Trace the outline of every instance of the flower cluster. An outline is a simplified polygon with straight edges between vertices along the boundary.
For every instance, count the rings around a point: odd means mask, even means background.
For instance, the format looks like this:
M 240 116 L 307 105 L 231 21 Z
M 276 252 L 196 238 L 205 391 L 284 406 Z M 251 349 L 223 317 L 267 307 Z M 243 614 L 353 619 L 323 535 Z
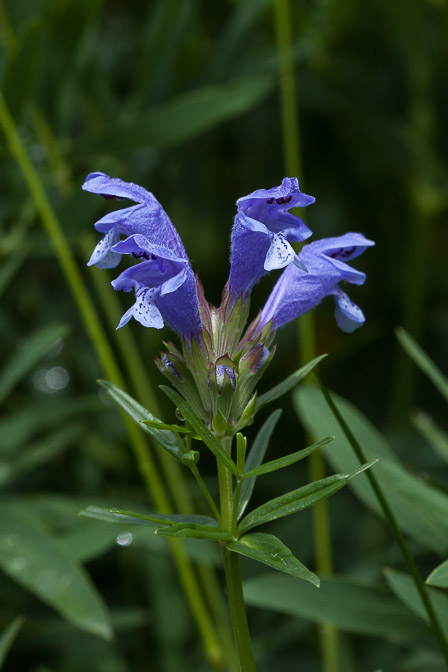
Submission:
M 361 310 L 338 285 L 343 282 L 363 284 L 366 275 L 346 264 L 374 244 L 359 233 L 350 233 L 305 244 L 297 255 L 290 242 L 302 242 L 312 235 L 310 229 L 289 209 L 311 205 L 315 199 L 301 192 L 296 178 L 285 178 L 280 186 L 255 191 L 237 201 L 237 211 L 231 236 L 230 272 L 220 307 L 216 308 L 207 302 L 200 281 L 194 274 L 180 238 L 167 214 L 154 196 L 141 187 L 97 172 L 87 176 L 83 189 L 107 198 L 128 199 L 136 204 L 110 213 L 96 222 L 95 228 L 105 235 L 94 250 L 88 264 L 111 269 L 119 264 L 123 254 L 138 260 L 121 273 L 113 282 L 114 289 L 135 292 L 135 302 L 123 316 L 118 326 L 124 326 L 132 317 L 145 326 L 160 329 L 166 322 L 182 339 L 182 351 L 171 343 L 157 361 L 158 366 L 207 424 L 218 423 L 232 434 L 250 420 L 256 383 L 271 360 L 275 349 L 271 347 L 275 330 L 315 307 L 327 296 L 334 296 L 336 322 L 343 331 L 352 332 L 366 320 Z M 246 330 L 251 289 L 264 275 L 276 268 L 282 271 L 265 305 L 258 316 Z

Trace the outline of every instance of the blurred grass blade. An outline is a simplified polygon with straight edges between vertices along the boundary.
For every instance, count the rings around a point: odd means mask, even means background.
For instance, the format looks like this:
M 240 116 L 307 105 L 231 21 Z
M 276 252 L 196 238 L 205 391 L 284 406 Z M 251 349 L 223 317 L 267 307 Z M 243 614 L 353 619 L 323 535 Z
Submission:
M 375 464 L 375 460 L 362 466 L 349 474 L 335 474 L 315 482 L 310 483 L 298 489 L 276 498 L 262 505 L 247 515 L 240 523 L 239 530 L 241 533 L 260 525 L 298 512 L 307 508 L 337 492 L 351 480 L 358 475 Z
M 55 342 L 67 334 L 67 327 L 60 325 L 53 325 L 44 328 L 26 340 L 17 352 L 12 357 L 0 374 L 0 405 L 25 375 L 27 375 Z
M 145 112 L 139 112 L 138 117 L 126 120 L 126 124 L 120 123 L 114 125 L 99 137 L 91 138 L 82 150 L 89 153 L 100 151 L 104 148 L 114 145 L 114 156 L 125 153 L 127 157 L 131 151 L 145 147 L 160 148 L 172 147 L 206 132 L 229 120 L 240 116 L 260 103 L 272 89 L 274 81 L 272 77 L 267 75 L 253 75 L 249 77 L 240 78 L 221 84 L 207 85 L 181 95 L 151 108 Z
M 414 425 L 420 433 L 426 440 L 437 454 L 446 461 L 448 461 L 448 436 L 432 419 L 429 415 L 420 411 L 418 411 L 412 414 L 411 418 Z
M 2 90 L 12 113 L 18 118 L 24 105 L 33 98 L 34 86 L 37 79 L 39 60 L 39 50 L 43 24 L 41 17 L 34 16 L 29 21 L 17 42 L 18 48 L 14 49 L 6 65 L 2 81 Z
M 180 442 L 175 433 L 159 429 L 144 423 L 144 421 L 152 421 L 163 425 L 162 421 L 159 420 L 130 396 L 111 382 L 103 380 L 99 380 L 98 382 L 116 404 L 122 408 L 142 430 L 151 436 L 156 442 L 176 459 L 181 463 L 183 454 Z
M 328 355 L 324 354 L 318 357 L 317 357 L 298 370 L 266 393 L 258 397 L 256 405 L 256 411 L 260 410 L 265 405 L 284 395 L 291 390 L 312 371 L 315 366 Z
M 218 459 L 235 475 L 237 474 L 236 464 L 226 452 L 219 441 L 210 431 L 203 422 L 196 414 L 188 403 L 174 390 L 162 384 L 160 388 L 178 409 L 193 429 L 215 456 Z
M 36 518 L 27 513 L 21 512 L 9 505 L 3 505 L 0 526 L 0 566 L 11 578 L 58 611 L 61 616 L 71 623 L 93 634 L 109 640 L 112 636 L 112 631 L 109 614 L 101 596 L 85 571 L 71 556 L 63 544 Z
M 442 588 L 448 588 L 448 560 L 445 560 L 442 564 L 435 568 L 430 574 L 426 580 L 425 584 L 429 585 Z
M 416 589 L 415 584 L 411 576 L 405 573 L 390 569 L 386 569 L 384 573 L 389 586 L 397 596 L 410 610 L 429 624 L 429 620 L 427 612 L 419 594 Z M 436 613 L 444 634 L 448 637 L 448 596 L 441 591 L 434 589 L 426 588 L 430 600 Z
M 0 636 L 0 669 L 2 668 L 6 657 L 19 631 L 23 624 L 25 619 L 23 617 L 19 616 L 6 627 L 3 631 Z
M 281 469 L 296 463 L 310 455 L 316 450 L 324 446 L 333 441 L 335 437 L 327 437 L 306 448 L 269 462 L 265 463 L 260 466 L 245 473 L 243 478 L 248 478 L 265 474 Z
M 245 473 L 257 468 L 263 461 L 271 436 L 280 417 L 282 412 L 281 410 L 276 410 L 267 419 L 258 432 L 248 455 L 245 466 Z M 242 516 L 252 495 L 256 478 L 254 477 L 243 481 L 238 504 L 238 519 Z
M 448 401 L 448 380 L 413 338 L 402 327 L 396 328 L 396 335 L 400 343 L 407 353 L 418 367 L 424 372 L 437 388 L 445 399 Z
M 15 453 L 26 443 L 30 441 L 35 433 L 50 428 L 55 429 L 75 416 L 79 417 L 83 414 L 95 413 L 104 408 L 97 395 L 80 398 L 61 399 L 56 402 L 52 394 L 50 399 L 46 399 L 40 402 L 36 400 L 32 406 L 26 407 L 0 420 L 0 434 L 1 438 L 0 449 L 0 455 Z
M 0 269 L 0 296 L 5 292 L 8 286 L 27 258 L 28 253 L 28 249 L 24 248 L 20 248 L 19 250 L 14 250 L 14 253 L 5 261 L 2 260 L 2 265 Z
M 244 582 L 245 601 L 251 605 L 303 618 L 319 623 L 331 623 L 340 629 L 349 632 L 382 637 L 389 641 L 410 642 L 421 636 L 422 628 L 421 621 L 411 613 L 396 597 L 375 584 L 356 582 L 346 577 L 322 577 L 319 591 L 311 583 L 272 573 L 252 578 Z
M 51 434 L 33 445 L 27 447 L 13 460 L 0 462 L 0 486 L 12 481 L 24 474 L 46 463 L 63 452 L 81 436 L 84 430 L 82 426 L 77 425 L 69 425 Z
M 254 533 L 233 541 L 226 545 L 227 549 L 253 559 L 269 566 L 277 570 L 291 575 L 295 577 L 309 582 L 318 588 L 320 583 L 319 578 L 305 567 L 293 554 L 289 548 L 274 535 L 261 533 Z

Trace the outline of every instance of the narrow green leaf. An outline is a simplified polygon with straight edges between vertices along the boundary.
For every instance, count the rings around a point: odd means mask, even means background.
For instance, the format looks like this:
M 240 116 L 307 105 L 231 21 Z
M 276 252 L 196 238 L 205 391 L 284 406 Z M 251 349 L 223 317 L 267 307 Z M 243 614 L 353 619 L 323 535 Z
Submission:
M 264 394 L 258 397 L 256 405 L 256 413 L 265 405 L 273 401 L 291 390 L 302 380 L 307 376 L 318 363 L 328 355 L 324 354 L 318 357 L 317 357 L 288 377 L 286 379 Z
M 260 506 L 245 517 L 242 521 L 239 527 L 239 532 L 243 533 L 254 527 L 297 512 L 309 507 L 335 493 L 343 487 L 353 478 L 375 464 L 375 460 L 363 465 L 352 473 L 346 474 L 336 474 L 312 483 L 310 483 L 298 489 L 276 498 Z
M 16 353 L 10 360 L 0 375 L 0 402 L 1 404 L 4 400 L 24 376 L 28 374 L 42 357 L 55 342 L 67 334 L 67 328 L 62 325 L 52 325 L 41 330 L 26 340 Z
M 340 630 L 374 636 L 380 636 L 390 641 L 411 642 L 422 636 L 422 622 L 416 617 L 390 592 L 374 584 L 354 581 L 347 577 L 322 577 L 319 591 L 309 583 L 275 573 L 256 576 L 244 582 L 244 596 L 247 604 L 296 616 L 318 623 L 331 623 Z
M 4 630 L 0 636 L 0 669 L 2 668 L 3 664 L 8 653 L 17 635 L 25 620 L 23 617 L 19 616 L 14 619 Z
M 35 517 L 18 511 L 16 507 L 4 504 L 2 508 L 0 531 L 0 566 L 7 575 L 58 611 L 67 621 L 83 629 L 106 639 L 111 639 L 112 633 L 109 614 L 102 599 L 85 570 L 74 559 L 67 548 Z
M 448 588 L 448 560 L 446 560 L 433 570 L 425 581 L 429 585 L 442 588 Z
M 291 575 L 297 578 L 308 581 L 319 588 L 320 582 L 319 577 L 307 569 L 293 554 L 289 548 L 273 535 L 260 533 L 254 533 L 230 542 L 226 547 L 230 550 L 258 561 L 267 565 L 277 570 Z
M 333 441 L 335 437 L 327 437 L 306 448 L 291 454 L 263 464 L 260 466 L 245 473 L 243 477 L 244 479 L 258 476 L 278 470 L 291 465 L 305 458 L 318 449 Z
M 262 463 L 272 434 L 282 412 L 281 410 L 276 410 L 269 416 L 260 429 L 257 434 L 253 444 L 248 454 L 245 466 L 245 473 L 256 468 Z M 238 502 L 238 519 L 242 516 L 252 495 L 255 483 L 255 477 L 243 481 Z
M 216 520 L 208 516 L 198 515 L 167 514 L 151 513 L 145 513 L 145 514 L 127 511 L 119 509 L 103 509 L 100 507 L 90 506 L 79 512 L 79 515 L 100 520 L 104 522 L 136 524 L 147 524 L 158 525 L 163 524 L 170 525 L 176 523 L 187 523 L 211 525 L 217 525 Z
M 437 388 L 445 399 L 448 401 L 448 380 L 440 370 L 419 345 L 411 336 L 410 334 L 400 327 L 396 329 L 396 335 L 400 343 L 407 353 L 418 367 L 424 372 Z
M 156 535 L 162 536 L 188 538 L 207 539 L 219 541 L 226 541 L 232 538 L 232 534 L 214 525 L 207 525 L 180 523 L 175 524 L 167 527 L 159 528 L 155 531 Z
M 134 421 L 139 427 L 153 438 L 156 442 L 176 459 L 180 462 L 182 462 L 183 451 L 179 440 L 176 434 L 165 430 L 157 429 L 145 423 L 144 421 L 149 421 L 161 424 L 164 424 L 136 401 L 132 397 L 116 386 L 108 381 L 100 380 L 98 382 L 117 405 L 121 407 Z
M 445 553 L 448 549 L 448 498 L 447 494 L 423 481 L 402 465 L 381 434 L 353 405 L 332 393 L 333 399 L 343 417 L 362 447 L 367 459 L 381 459 L 375 469 L 375 474 L 401 529 L 425 547 L 439 553 Z M 315 437 L 332 434 L 337 436 L 330 448 L 323 449 L 326 458 L 335 471 L 347 473 L 355 468 L 359 463 L 350 444 L 346 439 L 319 389 L 312 385 L 304 385 L 294 393 L 293 400 L 299 416 L 306 429 Z M 361 501 L 380 516 L 385 516 L 373 490 L 366 477 L 362 475 L 350 483 L 350 487 Z
M 160 421 L 154 420 L 142 420 L 141 422 L 146 425 L 155 429 L 166 430 L 181 434 L 191 434 L 192 430 L 186 426 L 182 426 L 174 424 L 170 424 L 164 423 Z
M 160 388 L 179 410 L 183 416 L 215 456 L 218 459 L 230 470 L 232 474 L 237 475 L 237 468 L 234 462 L 224 449 L 218 440 L 205 425 L 201 419 L 196 414 L 188 403 L 173 389 L 161 384 Z
M 384 572 L 388 585 L 398 598 L 414 613 L 421 618 L 427 623 L 429 622 L 427 611 L 417 590 L 414 582 L 411 576 L 405 573 L 390 569 L 386 569 Z M 431 602 L 445 636 L 448 636 L 448 596 L 436 589 L 426 588 Z
M 430 416 L 423 412 L 419 411 L 412 414 L 412 420 L 414 425 L 420 433 L 427 441 L 439 456 L 446 461 L 448 461 L 448 435 L 434 422 Z

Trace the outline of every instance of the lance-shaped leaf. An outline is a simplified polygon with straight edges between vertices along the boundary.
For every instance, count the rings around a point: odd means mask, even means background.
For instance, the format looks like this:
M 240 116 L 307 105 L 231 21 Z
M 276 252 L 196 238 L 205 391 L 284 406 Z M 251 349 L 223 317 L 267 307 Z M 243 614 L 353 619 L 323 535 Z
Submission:
M 304 486 L 272 500 L 259 507 L 246 516 L 242 521 L 239 527 L 239 532 L 242 533 L 247 531 L 252 528 L 276 519 L 287 516 L 309 507 L 321 500 L 333 494 L 342 488 L 353 478 L 373 465 L 377 461 L 373 461 L 363 465 L 355 471 L 349 474 L 336 474 Z
M 441 429 L 432 419 L 430 416 L 423 412 L 418 411 L 412 414 L 411 418 L 414 425 L 420 433 L 426 440 L 437 454 L 446 461 L 448 461 L 448 434 Z
M 264 394 L 258 397 L 256 404 L 256 413 L 265 405 L 273 401 L 291 390 L 312 371 L 315 366 L 328 355 L 324 354 L 318 357 L 317 357 L 288 377 L 283 381 Z
M 205 525 L 190 523 L 177 523 L 173 525 L 156 529 L 155 534 L 162 536 L 188 538 L 207 539 L 219 541 L 226 541 L 232 539 L 232 534 L 220 528 L 216 525 Z
M 393 570 L 388 568 L 384 572 L 388 585 L 395 594 L 410 610 L 429 624 L 429 619 L 426 608 L 411 576 L 403 572 Z M 448 596 L 442 591 L 435 589 L 427 588 L 427 593 L 442 630 L 444 631 L 445 637 L 448 636 Z
M 305 567 L 293 554 L 289 548 L 274 535 L 261 533 L 254 533 L 230 542 L 226 547 L 230 550 L 258 561 L 267 565 L 277 570 L 291 575 L 297 578 L 309 581 L 317 587 L 319 587 L 320 583 L 319 577 Z
M 12 644 L 24 622 L 24 618 L 19 616 L 14 619 L 3 631 L 0 636 L 0 668 L 1 668 Z
M 395 332 L 400 343 L 407 353 L 419 368 L 424 372 L 437 388 L 444 398 L 448 401 L 448 380 L 429 357 L 426 353 L 412 337 L 402 328 L 398 328 Z
M 72 556 L 69 549 L 46 528 L 39 519 L 4 503 L 2 510 L 0 532 L 0 565 L 3 571 L 15 581 L 52 607 L 69 622 L 89 632 L 109 640 L 112 636 L 110 616 L 102 598 L 84 569 Z
M 289 466 L 305 458 L 318 449 L 333 441 L 335 437 L 329 436 L 319 441 L 304 449 L 274 460 L 270 461 L 259 466 L 244 473 L 243 477 L 244 479 L 258 476 L 272 472 Z
M 421 637 L 424 627 L 421 621 L 415 616 L 393 595 L 382 586 L 362 581 L 356 581 L 351 577 L 340 576 L 322 577 L 319 590 L 310 584 L 276 572 L 254 576 L 244 582 L 244 596 L 247 604 L 284 613 L 319 623 L 331 623 L 339 629 L 350 632 L 382 637 L 389 641 L 414 643 L 416 638 Z
M 107 522 L 123 524 L 136 524 L 157 525 L 164 524 L 169 525 L 177 523 L 189 523 L 198 524 L 217 525 L 215 519 L 207 516 L 199 515 L 168 514 L 158 513 L 145 513 L 145 514 L 127 511 L 119 509 L 104 509 L 100 507 L 90 506 L 85 509 L 80 511 L 78 515 Z
M 246 461 L 244 478 L 247 472 L 256 468 L 262 463 L 265 454 L 273 431 L 281 415 L 282 410 L 276 410 L 267 419 L 260 429 L 251 448 Z M 255 483 L 255 477 L 243 481 L 238 502 L 238 518 L 241 517 L 245 510 L 252 494 Z
M 448 560 L 445 560 L 442 564 L 435 568 L 430 574 L 426 580 L 426 584 L 442 588 L 448 588 Z
M 136 423 L 139 427 L 153 438 L 156 442 L 176 459 L 180 462 L 182 462 L 183 451 L 179 440 L 175 433 L 161 429 L 157 429 L 144 423 L 144 421 L 151 421 L 160 424 L 164 424 L 136 401 L 132 397 L 116 386 L 108 381 L 100 380 L 98 382 L 117 405 L 123 409 Z
M 196 414 L 188 403 L 174 390 L 161 384 L 160 388 L 176 406 L 186 420 L 215 456 L 218 459 L 230 470 L 232 474 L 237 475 L 237 468 L 235 463 L 222 446 L 218 440 L 206 426 L 200 418 Z

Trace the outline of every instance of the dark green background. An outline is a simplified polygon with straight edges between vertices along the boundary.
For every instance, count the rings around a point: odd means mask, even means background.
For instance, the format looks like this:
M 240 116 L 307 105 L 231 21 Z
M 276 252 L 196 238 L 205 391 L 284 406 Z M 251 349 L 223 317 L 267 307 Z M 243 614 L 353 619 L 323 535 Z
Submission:
M 171 217 L 212 302 L 217 303 L 228 273 L 229 240 L 236 199 L 257 188 L 278 185 L 285 174 L 274 11 L 272 1 L 149 0 L 132 2 L 88 0 L 13 0 L 0 2 L 0 71 L 2 91 L 23 142 L 53 206 L 114 350 L 118 353 L 115 333 L 107 318 L 107 299 L 100 299 L 95 288 L 94 273 L 112 279 L 117 274 L 84 267 L 98 236 L 91 225 L 115 205 L 80 190 L 85 174 L 98 170 L 140 184 L 153 192 Z M 349 287 L 350 297 L 363 308 L 368 323 L 352 336 L 339 332 L 334 321 L 330 298 L 315 311 L 316 352 L 331 354 L 321 371 L 327 384 L 350 400 L 387 433 L 394 447 L 411 469 L 447 488 L 447 469 L 410 426 L 409 411 L 419 406 L 443 421 L 444 406 L 431 386 L 401 352 L 392 331 L 403 324 L 443 369 L 447 366 L 448 307 L 446 302 L 447 116 L 448 7 L 443 0 L 422 1 L 300 0 L 290 2 L 302 163 L 301 188 L 316 197 L 316 203 L 301 213 L 317 238 L 359 230 L 377 243 L 353 264 L 368 274 L 365 287 Z M 65 408 L 79 433 L 65 451 L 4 487 L 4 496 L 32 503 L 34 494 L 68 497 L 75 511 L 92 501 L 145 503 L 145 495 L 120 418 L 98 393 L 95 380 L 104 375 L 22 175 L 2 136 L 0 147 L 0 336 L 5 367 L 27 338 L 50 322 L 69 326 L 62 347 L 51 350 L 20 383 L 3 403 L 0 431 L 8 431 L 7 419 L 27 412 L 54 419 L 28 439 L 46 439 L 66 425 Z M 133 611 L 114 645 L 106 645 L 71 627 L 5 576 L 0 577 L 0 624 L 6 625 L 18 612 L 29 617 L 4 669 L 44 672 L 201 669 L 202 652 L 168 557 L 132 549 L 117 549 L 93 558 L 87 567 L 111 609 Z M 330 502 L 336 571 L 379 579 L 385 562 L 401 566 L 387 531 L 347 491 Z M 249 613 L 262 670 L 320 670 L 315 627 L 264 610 Z M 399 646 L 356 636 L 346 644 L 352 650 L 353 670 L 414 670 Z M 261 390 L 292 372 L 300 360 L 297 324 L 288 325 L 278 335 L 278 350 Z M 168 332 L 148 332 L 135 322 L 126 327 L 136 338 L 152 387 L 164 382 L 152 362 Z M 270 448 L 270 457 L 298 449 L 298 422 L 288 399 L 283 419 Z M 57 393 L 38 389 L 39 372 L 62 366 L 70 376 L 69 384 Z M 257 497 L 280 493 L 307 474 L 302 465 L 295 473 L 271 478 L 264 494 L 260 483 Z M 310 516 L 303 514 L 303 560 L 313 566 Z M 275 278 L 264 278 L 253 294 L 253 313 L 261 307 Z M 278 526 L 285 540 L 298 534 L 292 521 Z M 76 523 L 68 513 L 55 526 L 60 533 Z M 170 404 L 159 398 L 166 420 L 173 418 Z M 124 294 L 119 297 L 123 313 L 133 299 Z M 438 564 L 418 551 L 424 567 Z M 247 562 L 247 575 L 258 570 Z M 164 593 L 156 589 L 164 576 Z M 346 535 L 347 518 L 354 529 Z

